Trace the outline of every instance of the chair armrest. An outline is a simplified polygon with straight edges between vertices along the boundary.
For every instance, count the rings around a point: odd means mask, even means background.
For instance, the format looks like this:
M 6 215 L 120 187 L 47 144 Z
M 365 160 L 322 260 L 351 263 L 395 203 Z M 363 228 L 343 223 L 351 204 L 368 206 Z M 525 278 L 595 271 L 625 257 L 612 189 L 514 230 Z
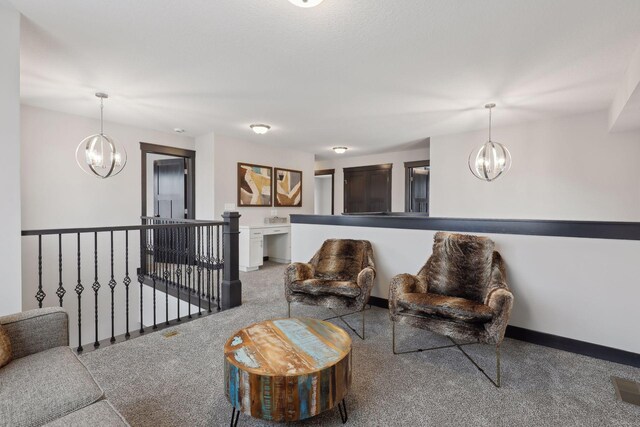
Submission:
M 64 309 L 57 307 L 51 307 L 26 311 L 21 313 L 0 317 L 0 322 L 9 336 L 11 343 L 13 358 L 16 359 L 56 347 L 69 345 L 68 326 L 68 315 Z
M 393 316 L 397 311 L 397 300 L 401 295 L 409 293 L 426 293 L 428 289 L 427 283 L 419 276 L 405 273 L 406 274 L 400 274 L 393 277 L 390 283 L 389 290 L 389 304 L 390 314 Z
M 312 264 L 306 263 L 296 262 L 288 265 L 285 272 L 285 282 L 289 284 L 295 281 L 305 280 L 314 278 L 315 273 L 315 269 Z
M 361 292 L 357 299 L 363 309 L 370 297 L 371 292 L 374 284 L 374 280 L 376 276 L 376 270 L 372 267 L 367 267 L 362 270 L 359 273 L 356 280 L 356 283 L 361 290 Z
M 498 344 L 502 342 L 509 320 L 514 298 L 512 293 L 509 288 L 506 279 L 506 271 L 504 262 L 498 252 L 494 252 L 493 257 L 492 272 L 489 286 L 487 288 L 484 300 L 484 304 L 490 307 L 494 313 L 494 320 L 484 325 L 493 343 Z

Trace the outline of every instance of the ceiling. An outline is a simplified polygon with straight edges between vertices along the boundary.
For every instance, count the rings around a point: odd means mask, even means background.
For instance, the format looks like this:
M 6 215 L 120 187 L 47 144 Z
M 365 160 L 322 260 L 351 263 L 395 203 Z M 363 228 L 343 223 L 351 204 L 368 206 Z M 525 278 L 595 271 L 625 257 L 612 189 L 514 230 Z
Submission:
M 195 136 L 210 132 L 328 155 L 332 146 L 347 145 L 353 155 L 415 146 L 431 136 L 485 128 L 488 117 L 482 105 L 491 100 L 499 104 L 493 115 L 496 126 L 609 108 L 630 57 L 640 41 L 640 0 L 365 0 L 326 0 L 314 9 L 297 8 L 286 0 L 91 0 L 11 0 L 24 17 L 22 22 L 21 93 L 25 104 L 86 116 L 98 117 L 98 103 L 92 94 L 98 90 L 110 93 L 105 109 L 106 120 L 170 132 L 177 126 Z M 252 123 L 270 123 L 272 130 L 268 135 L 254 135 L 247 126 Z

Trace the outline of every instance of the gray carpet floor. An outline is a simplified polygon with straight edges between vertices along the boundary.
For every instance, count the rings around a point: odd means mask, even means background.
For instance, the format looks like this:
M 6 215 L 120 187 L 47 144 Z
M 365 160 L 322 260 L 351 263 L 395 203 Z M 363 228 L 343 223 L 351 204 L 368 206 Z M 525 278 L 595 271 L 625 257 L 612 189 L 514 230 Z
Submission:
M 353 335 L 353 384 L 347 399 L 349 415 L 348 425 L 359 426 L 640 426 L 640 407 L 616 400 L 610 380 L 611 374 L 640 382 L 640 369 L 603 361 L 506 338 L 502 347 L 503 387 L 497 390 L 456 348 L 393 356 L 391 349 L 391 325 L 386 310 L 373 308 L 367 312 L 367 338 L 364 342 Z M 223 390 L 223 344 L 233 332 L 249 324 L 266 319 L 286 316 L 286 303 L 283 296 L 282 281 L 284 266 L 268 263 L 258 272 L 240 274 L 243 285 L 243 306 L 174 327 L 177 334 L 167 338 L 162 331 L 86 354 L 80 357 L 105 391 L 107 397 L 132 426 L 224 426 L 229 424 L 231 409 Z M 402 325 L 397 329 L 399 349 L 433 346 L 449 343 L 445 338 Z M 470 346 L 466 349 L 493 375 L 494 350 L 488 346 Z M 303 426 L 341 426 L 340 417 L 336 408 L 319 416 L 296 424 Z M 312 307 L 293 306 L 293 314 L 314 317 L 330 317 L 331 311 Z M 273 424 L 241 415 L 239 426 L 264 426 Z M 355 327 L 359 324 L 357 314 L 351 321 Z

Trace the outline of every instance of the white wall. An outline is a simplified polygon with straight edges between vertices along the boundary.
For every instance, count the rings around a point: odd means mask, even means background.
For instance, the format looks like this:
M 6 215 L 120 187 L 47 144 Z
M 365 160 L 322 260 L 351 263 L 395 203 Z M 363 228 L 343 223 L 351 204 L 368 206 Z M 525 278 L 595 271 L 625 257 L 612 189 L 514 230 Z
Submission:
M 214 172 L 215 136 L 213 132 L 205 135 L 200 136 L 195 139 L 196 159 L 196 219 L 218 221 L 222 219 L 215 215 L 214 200 L 215 187 Z
M 215 134 L 214 174 L 215 188 L 214 194 L 215 202 L 215 215 L 218 219 L 224 211 L 224 205 L 228 203 L 237 204 L 237 163 L 242 162 L 302 171 L 302 206 L 289 208 L 277 207 L 238 207 L 237 211 L 241 213 L 240 224 L 245 225 L 263 224 L 265 217 L 272 216 L 271 211 L 276 210 L 279 217 L 286 217 L 294 213 L 298 214 L 313 213 L 314 209 L 314 155 L 306 152 L 287 149 L 281 149 L 266 145 L 231 138 Z
M 510 172 L 492 183 L 479 181 L 468 170 L 468 156 L 472 149 L 486 140 L 487 131 L 464 133 L 431 138 L 430 214 L 435 217 L 554 219 L 579 220 L 640 221 L 640 168 L 637 163 L 640 156 L 640 132 L 608 134 L 608 117 L 606 111 L 508 127 L 494 127 L 493 139 L 506 145 L 512 154 L 513 164 Z
M 190 149 L 194 149 L 194 139 L 173 133 L 165 133 L 105 122 L 105 132 L 126 148 L 128 155 L 127 167 L 117 176 L 103 180 L 85 174 L 75 163 L 75 149 L 82 139 L 99 130 L 99 120 L 61 113 L 23 105 L 21 109 L 21 179 L 22 229 L 29 229 L 129 225 L 139 224 L 141 201 L 141 156 L 139 141 Z M 94 305 L 91 285 L 94 280 L 93 236 L 87 235 L 82 238 L 81 280 L 84 287 L 82 308 L 83 328 L 83 343 L 93 340 L 93 323 Z M 72 343 L 77 343 L 77 298 L 73 290 L 77 281 L 76 236 L 71 235 L 63 237 L 63 285 L 66 289 L 65 307 L 71 316 L 70 328 Z M 99 281 L 102 287 L 99 294 L 100 337 L 110 336 L 110 293 L 107 284 L 110 278 L 109 263 L 109 234 L 100 234 L 98 247 L 99 265 Z M 34 308 L 38 305 L 34 297 L 37 287 L 37 238 L 27 237 L 22 239 L 23 280 L 23 310 Z M 56 288 L 58 284 L 58 257 L 57 236 L 43 237 L 43 287 L 47 295 L 43 306 L 57 305 Z M 130 289 L 131 312 L 130 319 L 132 327 L 138 323 L 138 288 L 135 269 L 139 266 L 138 234 L 130 232 L 129 251 L 130 260 L 129 273 L 133 282 Z M 116 303 L 119 308 L 123 308 L 124 294 L 124 235 L 115 232 L 114 241 L 115 255 Z M 116 334 L 124 332 L 124 315 L 117 313 Z M 105 112 L 108 118 L 109 108 L 117 108 L 117 103 L 112 100 L 106 105 Z
M 318 160 L 315 164 L 315 169 L 335 169 L 335 191 L 334 198 L 335 214 L 339 215 L 343 212 L 344 190 L 344 179 L 343 168 L 391 163 L 393 164 L 392 173 L 392 211 L 397 212 L 403 212 L 405 207 L 405 175 L 404 162 L 413 161 L 426 160 L 430 159 L 429 144 L 425 143 L 425 148 L 379 154 L 348 157 L 340 157 L 336 154 L 335 158 L 327 160 Z
M 321 175 L 315 177 L 314 184 L 315 185 L 314 192 L 314 213 L 322 215 L 331 215 L 332 199 L 332 175 Z
M 491 238 L 506 262 L 508 282 L 514 294 L 514 304 L 510 324 L 529 329 L 633 352 L 640 353 L 640 341 L 638 337 L 640 288 L 636 283 L 640 273 L 640 241 L 634 241 L 495 234 L 481 234 Z M 372 295 L 387 299 L 390 279 L 400 273 L 416 274 L 431 253 L 434 231 L 322 225 L 292 224 L 292 261 L 307 262 L 326 238 L 366 239 L 371 241 L 375 257 L 377 275 Z
M 19 54 L 20 38 L 20 14 L 4 0 L 0 0 L 0 140 L 2 144 L 2 155 L 0 159 L 0 180 L 3 184 L 2 191 L 2 203 L 0 203 L 0 233 L 2 240 L 0 247 L 0 268 L 3 278 L 0 288 L 0 315 L 12 314 L 21 311 L 21 245 L 20 166 L 20 58 Z

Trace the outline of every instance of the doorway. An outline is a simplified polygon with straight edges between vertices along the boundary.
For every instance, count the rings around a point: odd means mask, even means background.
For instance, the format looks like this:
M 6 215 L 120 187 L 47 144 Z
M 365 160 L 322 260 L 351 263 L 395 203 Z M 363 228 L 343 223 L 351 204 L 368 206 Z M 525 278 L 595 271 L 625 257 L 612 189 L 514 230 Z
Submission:
M 145 143 L 140 143 L 142 164 L 141 217 L 158 217 L 180 219 L 195 219 L 195 151 Z
M 405 162 L 405 212 L 410 212 L 429 213 L 429 195 L 430 173 L 430 160 Z
M 325 170 L 319 170 L 315 171 L 314 194 L 314 214 L 321 215 L 334 215 L 334 181 L 335 169 L 327 169 Z

